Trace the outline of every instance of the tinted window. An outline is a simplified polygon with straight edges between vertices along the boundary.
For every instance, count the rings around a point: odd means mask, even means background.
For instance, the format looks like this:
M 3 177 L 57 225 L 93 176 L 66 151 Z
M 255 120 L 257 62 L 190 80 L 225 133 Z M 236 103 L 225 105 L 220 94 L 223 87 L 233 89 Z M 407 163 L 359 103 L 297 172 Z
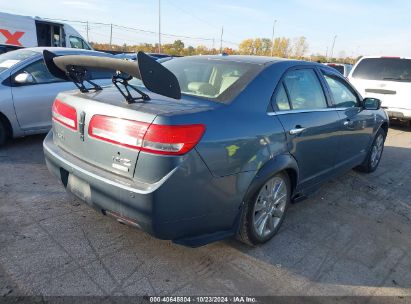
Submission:
M 18 51 L 14 51 L 3 54 L 0 55 L 0 72 L 2 72 L 10 68 L 20 62 L 33 56 L 37 54 L 37 53 L 32 51 L 26 50 L 16 50 Z
M 331 90 L 331 91 L 336 107 L 353 107 L 357 106 L 358 102 L 358 101 L 356 96 L 342 80 L 335 77 L 324 75 L 326 76 L 324 76 Z
M 330 64 L 328 64 L 328 66 L 336 70 L 342 74 L 343 76 L 344 74 L 344 66 L 340 65 Z
M 361 60 L 355 69 L 352 76 L 355 78 L 373 80 L 385 80 L 411 82 L 411 59 L 389 58 L 367 58 L 362 60 Z
M 290 107 L 288 97 L 283 84 L 281 83 L 280 87 L 276 95 L 275 96 L 274 101 L 278 109 L 278 110 L 282 111 L 286 110 L 290 110 Z
M 85 49 L 89 50 L 90 49 L 86 43 L 85 43 L 83 39 L 76 37 L 72 36 L 71 35 L 69 39 L 70 41 L 71 48 L 84 49 Z
M 315 109 L 327 108 L 325 96 L 318 78 L 314 70 L 308 69 L 304 69 L 300 70 L 295 70 L 287 73 L 284 79 L 284 82 L 288 90 L 292 109 L 296 110 Z
M 62 80 L 51 75 L 47 69 L 42 59 L 31 64 L 20 70 L 17 74 L 25 72 L 30 74 L 33 77 L 35 84 L 40 84 L 56 82 L 61 82 Z

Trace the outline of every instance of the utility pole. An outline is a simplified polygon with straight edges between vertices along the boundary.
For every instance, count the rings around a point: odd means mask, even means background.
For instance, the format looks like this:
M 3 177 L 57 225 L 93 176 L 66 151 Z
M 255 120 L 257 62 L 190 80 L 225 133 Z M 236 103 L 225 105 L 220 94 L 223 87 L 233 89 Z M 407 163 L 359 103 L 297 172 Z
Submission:
M 212 51 L 214 55 L 215 51 L 214 53 L 215 48 L 215 38 L 213 38 L 212 47 Z
M 274 20 L 272 34 L 272 44 L 271 53 L 271 57 L 273 56 L 274 50 L 274 44 L 275 40 L 274 42 L 275 32 L 275 25 L 276 27 L 277 20 Z
M 328 58 L 328 45 L 326 48 L 325 57 L 327 61 Z
M 158 27 L 158 35 L 159 33 L 158 40 L 158 52 L 161 53 L 161 0 L 158 0 L 158 14 L 159 14 L 158 18 L 159 22 Z
M 223 44 L 222 46 L 223 40 L 223 26 L 221 30 L 220 45 L 220 54 L 222 54 L 223 50 Z
M 89 44 L 89 23 L 87 20 L 86 27 L 87 37 L 87 41 Z
M 110 49 L 112 46 L 112 38 L 113 24 L 111 24 L 110 27 Z
M 333 41 L 331 50 L 330 55 L 332 61 L 333 55 L 335 44 L 335 42 L 337 38 L 337 35 L 335 35 Z

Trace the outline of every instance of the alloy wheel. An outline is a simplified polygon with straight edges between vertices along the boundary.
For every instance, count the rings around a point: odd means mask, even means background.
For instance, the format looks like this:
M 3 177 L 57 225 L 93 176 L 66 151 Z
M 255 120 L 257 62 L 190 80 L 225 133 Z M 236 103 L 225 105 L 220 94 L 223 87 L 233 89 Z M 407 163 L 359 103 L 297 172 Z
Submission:
M 261 189 L 254 204 L 253 217 L 252 221 L 256 233 L 260 238 L 264 238 L 275 231 L 283 218 L 286 206 L 287 205 L 288 193 L 286 182 L 279 176 L 275 176 L 268 181 Z

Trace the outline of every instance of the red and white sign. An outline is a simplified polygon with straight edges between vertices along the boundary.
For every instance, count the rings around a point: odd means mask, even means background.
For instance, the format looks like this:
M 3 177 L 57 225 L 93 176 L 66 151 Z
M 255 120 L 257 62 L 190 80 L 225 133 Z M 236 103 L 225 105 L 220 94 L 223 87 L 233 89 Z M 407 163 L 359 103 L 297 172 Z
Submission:
M 18 46 L 22 46 L 22 45 L 19 40 L 20 40 L 25 33 L 25 32 L 18 31 L 14 33 L 11 33 L 9 30 L 0 28 L 0 34 L 2 34 L 6 39 L 5 44 Z

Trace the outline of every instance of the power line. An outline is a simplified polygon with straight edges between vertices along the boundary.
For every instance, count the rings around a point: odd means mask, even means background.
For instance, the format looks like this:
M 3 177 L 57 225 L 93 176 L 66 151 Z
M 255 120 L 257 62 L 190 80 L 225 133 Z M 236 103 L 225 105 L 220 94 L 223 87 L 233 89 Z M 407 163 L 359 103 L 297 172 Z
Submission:
M 138 28 L 131 27 L 114 24 L 105 23 L 97 22 L 89 22 L 89 24 L 99 25 L 103 25 L 109 27 L 113 26 L 114 27 L 128 30 L 133 31 L 150 34 L 154 35 L 158 35 L 158 32 L 154 31 L 146 30 Z M 182 38 L 196 40 L 208 41 L 212 42 L 214 38 L 196 37 L 184 35 L 180 35 L 168 33 L 161 33 L 161 36 L 173 37 L 178 38 Z M 86 26 L 88 22 L 86 21 L 73 20 L 61 19 L 57 19 L 45 18 L 43 19 L 72 23 L 80 23 Z M 237 43 L 232 43 L 235 44 Z
M 221 29 L 217 26 L 204 19 L 199 17 L 177 5 L 174 2 L 164 1 L 168 4 L 178 9 L 183 12 L 187 15 L 204 23 L 213 28 L 217 30 L 219 30 Z M 238 38 L 237 34 L 234 33 L 225 29 L 225 33 L 229 34 L 232 36 L 237 36 Z M 232 43 L 235 44 L 240 45 L 237 43 Z

